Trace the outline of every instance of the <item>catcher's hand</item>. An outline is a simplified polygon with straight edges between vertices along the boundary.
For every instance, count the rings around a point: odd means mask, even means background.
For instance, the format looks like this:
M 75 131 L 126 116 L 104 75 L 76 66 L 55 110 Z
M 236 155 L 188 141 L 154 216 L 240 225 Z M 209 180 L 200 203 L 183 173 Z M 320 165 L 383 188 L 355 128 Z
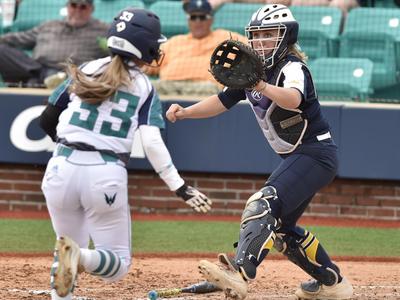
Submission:
M 263 63 L 257 52 L 247 45 L 237 40 L 230 39 L 224 41 L 218 45 L 211 56 L 210 63 L 210 72 L 216 80 L 224 86 L 236 89 L 250 89 L 256 86 L 259 81 L 263 78 L 264 74 Z
M 184 185 L 177 190 L 176 191 L 176 195 L 180 197 L 190 206 L 196 211 L 205 213 L 211 210 L 211 206 L 212 202 L 207 196 L 200 192 L 196 189 L 190 186 L 184 184 Z

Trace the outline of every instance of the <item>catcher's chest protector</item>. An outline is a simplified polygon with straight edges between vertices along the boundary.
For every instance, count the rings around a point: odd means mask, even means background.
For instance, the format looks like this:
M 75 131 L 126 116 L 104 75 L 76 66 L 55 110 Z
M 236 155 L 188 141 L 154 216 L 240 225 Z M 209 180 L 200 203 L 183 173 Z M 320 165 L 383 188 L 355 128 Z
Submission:
M 252 108 L 258 122 L 264 134 L 274 151 L 279 154 L 285 154 L 294 151 L 301 141 L 307 128 L 308 122 L 304 114 L 301 110 L 297 109 L 290 110 L 281 108 L 269 99 L 260 93 L 254 90 L 250 91 L 246 90 L 246 95 L 252 105 Z M 282 69 L 292 61 L 282 60 L 273 70 L 273 74 L 267 81 L 269 84 L 278 85 L 282 75 Z M 303 66 L 307 68 L 304 64 Z

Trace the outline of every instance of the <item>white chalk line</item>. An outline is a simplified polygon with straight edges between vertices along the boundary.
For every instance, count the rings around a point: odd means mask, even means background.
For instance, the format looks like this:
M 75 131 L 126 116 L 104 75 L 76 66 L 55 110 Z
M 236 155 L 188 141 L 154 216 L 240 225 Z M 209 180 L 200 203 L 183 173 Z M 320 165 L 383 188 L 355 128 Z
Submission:
M 400 289 L 400 285 L 356 285 L 353 287 L 360 289 L 368 289 L 372 290 L 379 289 Z M 28 293 L 32 295 L 49 295 L 51 294 L 50 290 L 38 290 L 16 289 L 8 289 L 8 292 L 17 293 Z M 268 295 L 269 298 L 278 299 L 284 299 L 288 298 L 292 296 L 292 294 L 287 295 Z M 94 298 L 78 296 L 73 296 L 73 299 L 78 300 L 97 300 Z M 400 291 L 399 293 L 392 293 L 388 294 L 386 293 L 378 295 L 380 296 L 395 296 L 400 295 Z M 362 293 L 355 293 L 355 296 L 368 296 L 368 294 Z M 175 298 L 167 298 L 170 300 L 182 300 L 184 297 L 177 297 Z M 194 295 L 184 295 L 189 299 L 196 296 Z M 148 298 L 136 298 L 136 300 L 145 300 Z

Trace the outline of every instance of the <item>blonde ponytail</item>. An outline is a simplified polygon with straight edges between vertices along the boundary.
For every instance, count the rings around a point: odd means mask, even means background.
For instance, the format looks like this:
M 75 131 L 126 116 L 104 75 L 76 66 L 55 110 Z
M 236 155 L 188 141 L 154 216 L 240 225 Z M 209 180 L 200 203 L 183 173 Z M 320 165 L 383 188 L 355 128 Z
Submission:
M 120 87 L 124 85 L 129 85 L 130 81 L 130 75 L 123 60 L 119 55 L 115 55 L 112 59 L 109 65 L 105 68 L 104 72 L 95 77 L 89 77 L 85 74 L 75 65 L 70 63 L 67 67 L 67 71 L 72 80 L 72 85 L 69 87 L 69 91 L 76 94 L 82 101 L 91 104 L 99 104 L 112 96 L 118 89 Z
M 308 58 L 306 54 L 301 50 L 300 46 L 296 43 L 296 44 L 291 45 L 288 47 L 288 51 L 287 53 L 295 56 L 301 60 L 305 63 L 307 62 Z

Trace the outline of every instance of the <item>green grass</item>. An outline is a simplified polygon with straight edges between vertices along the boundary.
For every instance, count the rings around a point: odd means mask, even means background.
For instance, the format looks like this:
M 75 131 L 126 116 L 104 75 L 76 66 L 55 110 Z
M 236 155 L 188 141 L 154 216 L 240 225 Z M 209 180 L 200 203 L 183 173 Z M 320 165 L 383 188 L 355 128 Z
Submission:
M 205 252 L 233 252 L 232 244 L 236 241 L 238 234 L 238 223 L 232 222 L 200 222 L 178 221 L 135 221 L 133 225 L 133 251 L 142 253 L 151 252 L 184 252 L 188 253 Z M 400 251 L 398 245 L 400 238 L 400 230 L 396 229 L 372 228 L 349 228 L 314 226 L 305 227 L 314 233 L 332 256 L 363 256 L 400 257 Z M 0 252 L 39 253 L 52 251 L 55 237 L 49 220 L 30 220 L 0 219 Z

